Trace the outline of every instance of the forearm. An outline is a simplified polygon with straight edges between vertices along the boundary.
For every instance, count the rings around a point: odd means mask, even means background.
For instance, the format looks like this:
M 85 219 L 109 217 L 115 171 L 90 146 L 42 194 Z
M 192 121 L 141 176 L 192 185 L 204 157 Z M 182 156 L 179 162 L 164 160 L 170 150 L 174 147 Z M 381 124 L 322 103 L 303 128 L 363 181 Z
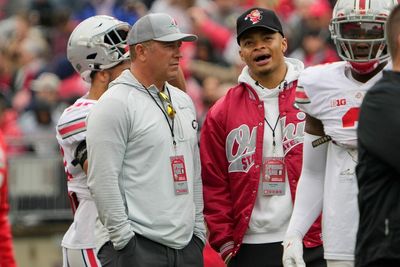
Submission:
M 116 155 L 122 153 L 113 153 L 117 150 L 119 150 L 117 145 L 112 143 L 105 142 L 101 143 L 94 143 L 93 145 L 94 149 L 89 146 L 89 160 L 88 185 L 98 210 L 100 220 L 108 230 L 110 234 L 110 238 L 116 249 L 121 249 L 126 245 L 133 235 L 133 233 L 130 228 L 130 225 L 119 187 L 118 180 L 119 170 L 109 162 L 113 160 L 108 157 L 111 155 Z
M 306 133 L 304 139 L 303 161 L 302 172 L 297 188 L 294 208 L 287 232 L 286 236 L 292 236 L 300 234 L 303 238 L 311 226 L 321 213 L 323 197 L 325 169 L 326 161 L 327 145 L 326 143 L 313 148 L 311 142 L 321 137 L 312 135 Z
M 98 103 L 92 110 L 88 118 L 86 139 L 88 152 L 88 185 L 97 207 L 100 219 L 109 232 L 111 241 L 116 249 L 121 249 L 127 244 L 134 234 L 131 228 L 119 184 L 119 177 L 122 171 L 125 153 L 127 144 L 126 143 L 128 132 L 127 120 L 126 116 L 127 112 L 123 105 L 118 101 L 109 100 L 109 102 Z M 108 111 L 113 110 L 113 112 Z
M 234 247 L 233 234 L 234 227 L 233 216 L 233 209 L 232 211 L 233 204 L 231 199 L 227 176 L 222 175 L 217 178 L 213 173 L 210 166 L 209 166 L 202 169 L 202 173 L 204 192 L 204 213 L 209 231 L 209 241 L 212 247 L 221 254 L 223 258 L 232 251 Z M 202 164 L 202 166 L 208 165 L 210 164 Z
M 233 234 L 234 229 L 233 212 L 233 204 L 231 194 L 231 188 L 229 184 L 229 176 L 227 170 L 227 161 L 225 153 L 225 133 L 221 121 L 214 120 L 212 108 L 208 113 L 206 120 L 203 125 L 200 141 L 200 150 L 202 171 L 202 175 L 204 198 L 204 213 L 209 231 L 209 239 L 210 245 L 224 257 L 232 251 L 234 247 Z

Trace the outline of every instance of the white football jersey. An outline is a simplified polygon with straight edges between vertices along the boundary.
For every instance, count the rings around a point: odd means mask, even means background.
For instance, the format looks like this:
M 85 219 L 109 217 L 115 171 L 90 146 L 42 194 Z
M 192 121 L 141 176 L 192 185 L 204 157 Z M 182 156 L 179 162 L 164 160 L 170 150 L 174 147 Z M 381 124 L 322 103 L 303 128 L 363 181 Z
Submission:
M 322 121 L 325 133 L 333 139 L 328 145 L 326 172 L 324 179 L 324 189 L 322 231 L 324 246 L 325 258 L 331 260 L 354 260 L 354 253 L 359 217 L 357 197 L 358 191 L 357 180 L 355 174 L 355 167 L 357 163 L 357 129 L 360 105 L 367 90 L 381 78 L 381 72 L 364 84 L 354 80 L 346 75 L 350 67 L 347 62 L 337 62 L 308 68 L 300 75 L 296 97 L 296 102 L 301 109 L 313 117 Z
M 62 246 L 71 249 L 76 249 L 95 248 L 95 242 L 94 231 L 97 214 L 97 210 L 94 202 L 90 195 L 89 189 L 87 185 L 87 176 L 79 164 L 75 166 L 72 163 L 77 146 L 86 139 L 86 118 L 90 110 L 97 101 L 86 99 L 85 95 L 84 97 L 80 98 L 72 105 L 65 110 L 58 121 L 56 137 L 60 147 L 63 157 L 63 161 L 67 179 L 68 190 L 69 194 L 75 193 L 79 203 L 74 215 L 74 220 L 70 227 L 64 236 L 62 242 Z M 73 208 L 74 210 L 74 204 L 71 200 Z

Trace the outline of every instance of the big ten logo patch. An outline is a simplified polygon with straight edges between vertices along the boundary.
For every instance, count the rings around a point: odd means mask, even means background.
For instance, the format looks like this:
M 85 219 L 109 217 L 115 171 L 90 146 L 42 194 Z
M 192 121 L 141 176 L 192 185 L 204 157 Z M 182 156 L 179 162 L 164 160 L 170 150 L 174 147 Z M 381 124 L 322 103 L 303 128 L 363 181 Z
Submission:
M 340 98 L 342 99 L 332 99 L 331 102 L 331 107 L 336 107 L 345 106 L 347 104 L 347 100 L 344 98 Z

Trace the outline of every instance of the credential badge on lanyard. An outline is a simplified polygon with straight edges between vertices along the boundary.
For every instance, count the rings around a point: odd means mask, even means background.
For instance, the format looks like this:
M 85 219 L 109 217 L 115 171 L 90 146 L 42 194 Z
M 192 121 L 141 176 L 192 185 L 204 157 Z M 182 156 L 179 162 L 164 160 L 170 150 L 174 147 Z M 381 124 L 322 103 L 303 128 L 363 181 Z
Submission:
M 186 171 L 184 159 L 184 156 L 180 155 L 176 156 L 171 156 L 170 159 L 173 178 L 175 194 L 176 195 L 188 194 L 188 188 Z
M 286 173 L 284 161 L 283 157 L 266 157 L 263 162 L 262 187 L 264 196 L 276 196 L 285 195 L 285 188 L 286 190 L 285 183 Z

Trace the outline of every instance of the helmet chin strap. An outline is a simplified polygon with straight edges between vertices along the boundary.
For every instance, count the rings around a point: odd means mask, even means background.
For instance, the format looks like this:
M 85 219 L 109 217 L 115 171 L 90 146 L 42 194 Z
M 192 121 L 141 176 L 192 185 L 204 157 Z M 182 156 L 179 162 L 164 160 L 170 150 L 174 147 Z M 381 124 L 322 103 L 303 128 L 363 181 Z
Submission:
M 364 62 L 353 62 L 349 61 L 350 64 L 353 70 L 359 74 L 367 74 L 373 71 L 377 68 L 379 64 L 379 60 L 370 60 L 372 61 Z

